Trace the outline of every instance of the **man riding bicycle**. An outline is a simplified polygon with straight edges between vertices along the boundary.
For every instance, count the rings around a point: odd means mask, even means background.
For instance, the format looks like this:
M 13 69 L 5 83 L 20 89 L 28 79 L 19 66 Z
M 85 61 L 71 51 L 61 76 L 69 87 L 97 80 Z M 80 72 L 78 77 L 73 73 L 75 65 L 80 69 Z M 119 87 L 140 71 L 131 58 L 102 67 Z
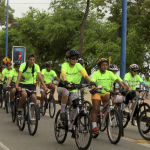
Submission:
M 11 87 L 10 84 L 11 82 L 15 87 L 16 81 L 17 83 L 17 78 L 19 73 L 19 69 L 21 64 L 21 61 L 15 61 L 14 66 L 14 68 L 11 72 L 7 83 L 7 87 L 10 88 Z M 13 100 L 15 96 L 16 92 L 16 88 L 12 88 L 14 89 L 11 89 L 10 94 L 10 107 L 13 107 Z
M 6 83 L 8 82 L 8 78 L 9 78 L 10 73 L 11 73 L 12 69 L 11 66 L 12 66 L 12 63 L 9 61 L 6 63 L 6 66 L 8 67 L 3 70 L 1 76 L 0 76 L 0 82 L 1 82 L 1 79 L 3 80 L 4 83 L 3 83 L 4 97 L 6 96 Z M 5 108 L 5 100 L 3 100 L 3 108 Z M 4 78 L 3 78 L 4 77 Z M 3 79 L 4 79 L 4 80 Z
M 2 99 L 2 94 L 3 84 L 4 83 L 0 82 L 0 96 Z M 5 66 L 3 65 L 1 65 L 0 68 L 0 76 L 1 76 L 3 69 L 4 71 Z M 4 79 L 4 75 L 1 80 L 2 82 Z
M 55 90 L 55 86 L 56 85 L 52 84 L 52 79 L 56 79 L 59 83 L 60 80 L 57 76 L 55 71 L 53 69 L 52 71 L 53 63 L 52 61 L 48 61 L 47 63 L 46 61 L 46 69 L 43 69 L 41 73 L 41 75 L 47 87 L 47 88 L 52 89 L 52 94 L 54 95 Z M 43 103 L 45 95 L 45 92 L 41 92 L 41 112 L 43 112 Z M 44 86 L 40 85 L 40 88 L 43 89 L 43 87 Z
M 78 94 L 77 89 L 73 90 L 67 90 L 66 87 L 71 87 L 71 85 L 72 83 L 79 84 L 81 80 L 80 81 L 81 77 L 79 77 L 79 73 L 81 72 L 82 76 L 86 79 L 88 83 L 94 87 L 95 83 L 91 81 L 90 77 L 88 75 L 83 67 L 78 63 L 77 62 L 79 55 L 79 53 L 75 50 L 71 50 L 66 53 L 66 57 L 67 57 L 69 62 L 67 62 L 63 63 L 61 69 L 61 73 L 62 77 L 61 78 L 63 81 L 63 83 L 59 83 L 57 91 L 58 91 L 58 96 L 60 100 L 61 98 L 61 114 L 60 114 L 62 122 L 63 121 L 67 120 L 66 119 L 65 109 L 67 101 L 68 101 L 68 96 L 72 102 L 73 101 L 78 98 Z
M 98 60 L 97 63 L 99 70 L 97 70 L 97 71 L 93 73 L 92 77 L 92 81 L 94 81 L 98 87 L 100 85 L 102 86 L 102 90 L 101 93 L 93 93 L 92 98 L 93 109 L 92 114 L 92 121 L 93 129 L 93 133 L 98 134 L 99 132 L 98 133 L 97 122 L 96 124 L 97 120 L 97 115 L 99 110 L 101 98 L 102 100 L 102 101 L 106 103 L 109 102 L 110 98 L 110 93 L 108 92 L 106 92 L 111 90 L 112 81 L 116 82 L 117 83 L 121 86 L 124 87 L 123 83 L 110 71 L 106 70 L 108 69 L 108 60 L 104 58 L 102 58 Z M 107 91 L 104 90 L 104 88 L 107 90 Z M 127 88 L 129 88 L 128 86 Z
M 36 89 L 35 84 L 34 86 L 35 81 L 34 74 L 35 76 L 35 71 L 38 75 L 38 79 L 39 78 L 44 88 L 44 89 L 46 93 L 48 89 L 47 88 L 41 76 L 40 69 L 38 65 L 36 64 L 35 63 L 35 55 L 32 53 L 28 55 L 27 61 L 26 63 L 22 63 L 19 70 L 19 73 L 16 85 L 16 87 L 20 92 L 22 88 L 29 89 L 27 90 L 35 91 Z M 27 93 L 29 92 L 25 91 L 22 91 L 19 105 L 18 114 L 18 118 L 21 118 L 23 104 L 24 104 L 26 97 L 27 99 Z M 34 102 L 36 106 L 37 104 L 37 98 L 35 94 L 36 93 L 32 94 L 33 99 L 33 103 Z

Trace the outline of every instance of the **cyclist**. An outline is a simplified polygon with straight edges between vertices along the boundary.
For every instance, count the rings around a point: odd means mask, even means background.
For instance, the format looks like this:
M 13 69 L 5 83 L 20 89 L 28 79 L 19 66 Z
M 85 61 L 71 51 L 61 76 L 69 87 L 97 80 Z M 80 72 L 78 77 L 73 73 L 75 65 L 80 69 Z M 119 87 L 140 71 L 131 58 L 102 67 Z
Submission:
M 150 79 L 148 71 L 146 74 L 145 72 L 145 78 L 144 76 L 143 81 L 145 81 L 150 87 Z M 146 97 L 144 98 L 149 99 L 149 95 L 148 88 L 146 88 L 147 92 L 146 93 Z
M 110 64 L 109 67 L 109 71 L 111 71 L 117 78 L 118 79 L 122 82 L 124 86 L 128 88 L 129 91 L 132 91 L 132 89 L 121 79 L 119 75 L 116 74 L 118 70 L 118 69 L 117 65 L 113 64 Z M 110 88 L 115 90 L 114 87 L 115 82 L 112 81 L 112 88 Z
M 97 70 L 97 71 L 93 73 L 92 77 L 92 81 L 94 81 L 98 87 L 98 85 L 100 85 L 108 91 L 105 91 L 103 88 L 102 91 L 99 95 L 99 93 L 92 93 L 92 100 L 93 108 L 92 117 L 93 133 L 94 133 L 98 134 L 98 130 L 96 120 L 97 122 L 97 115 L 99 110 L 101 98 L 102 98 L 103 102 L 108 102 L 110 99 L 110 93 L 108 92 L 106 92 L 112 90 L 111 89 L 111 82 L 113 81 L 117 83 L 124 88 L 124 84 L 110 71 L 107 70 L 108 66 L 108 60 L 104 58 L 102 58 L 98 60 L 97 63 L 99 70 Z
M 11 72 L 9 76 L 9 78 L 7 84 L 8 89 L 10 87 L 10 83 L 12 83 L 14 86 L 16 83 L 19 71 L 20 65 L 21 65 L 21 61 L 15 61 L 14 64 L 14 68 Z M 10 107 L 13 107 L 13 100 L 15 96 L 16 92 L 16 88 L 12 88 L 14 89 L 11 89 L 10 94 Z
M 126 97 L 125 106 L 124 111 L 128 113 L 129 113 L 129 109 L 128 106 L 129 100 L 131 100 L 136 97 L 136 91 L 135 93 L 136 87 L 138 82 L 140 82 L 144 87 L 149 88 L 149 85 L 145 83 L 137 73 L 138 73 L 139 67 L 137 64 L 131 64 L 129 68 L 130 70 L 130 72 L 126 73 L 124 79 L 125 83 L 129 85 L 134 91 L 128 93 Z M 137 126 L 136 120 L 135 119 L 137 112 L 137 108 L 136 106 L 135 111 L 133 115 L 132 125 Z
M 0 98 L 2 98 L 2 94 L 3 84 L 4 83 L 0 82 Z M 0 68 L 0 76 L 1 76 L 3 69 L 4 71 L 5 66 L 3 65 L 1 65 Z M 4 75 L 1 80 L 2 82 L 4 79 Z
M 40 69 L 38 65 L 36 64 L 35 63 L 35 55 L 32 53 L 31 52 L 28 56 L 27 61 L 26 63 L 22 63 L 19 70 L 19 73 L 16 85 L 16 89 L 17 87 L 18 91 L 21 91 L 21 88 L 23 88 L 35 91 L 36 89 L 35 84 L 34 86 L 35 81 L 35 77 L 34 79 L 35 72 L 37 73 L 40 80 L 46 92 L 47 92 L 48 89 L 47 88 L 41 76 Z M 22 90 L 20 101 L 18 112 L 18 117 L 20 120 L 22 112 L 22 107 L 24 103 L 27 96 L 27 93 L 29 92 L 23 91 Z M 34 102 L 36 106 L 37 104 L 37 98 L 35 94 L 36 93 L 32 94 L 33 99 L 33 103 Z
M 52 61 L 48 61 L 47 63 L 46 61 L 46 68 L 42 70 L 42 77 L 46 85 L 49 89 L 52 89 L 52 93 L 54 96 L 55 90 L 55 86 L 56 85 L 52 84 L 52 80 L 55 79 L 59 82 L 60 80 L 57 76 L 55 71 L 53 69 L 52 71 L 53 63 Z M 45 92 L 41 92 L 41 112 L 43 112 L 43 103 L 45 95 Z M 43 89 L 43 87 L 44 86 L 40 85 L 40 88 Z
M 61 73 L 62 77 L 61 78 L 63 83 L 59 83 L 57 91 L 58 91 L 58 96 L 60 100 L 61 98 L 61 112 L 60 116 L 62 121 L 65 121 L 66 119 L 65 109 L 67 101 L 68 101 L 68 97 L 69 97 L 71 101 L 72 101 L 78 98 L 77 88 L 76 90 L 67 90 L 66 87 L 71 87 L 71 83 L 79 84 L 81 79 L 78 75 L 80 71 L 81 73 L 87 81 L 88 83 L 94 87 L 95 87 L 95 83 L 91 81 L 90 77 L 88 75 L 83 67 L 78 63 L 77 62 L 79 55 L 79 53 L 75 50 L 71 50 L 66 53 L 66 57 L 67 57 L 69 62 L 67 62 L 63 63 L 61 69 Z
M 7 68 L 5 68 L 2 72 L 1 76 L 0 77 L 0 81 L 1 83 L 1 79 L 4 77 L 3 83 L 4 82 L 3 86 L 4 94 L 4 99 L 6 95 L 6 84 L 8 81 L 9 76 L 11 72 L 12 68 L 11 69 L 12 63 L 9 61 L 8 60 L 6 64 Z M 3 100 L 3 108 L 5 108 L 5 100 Z

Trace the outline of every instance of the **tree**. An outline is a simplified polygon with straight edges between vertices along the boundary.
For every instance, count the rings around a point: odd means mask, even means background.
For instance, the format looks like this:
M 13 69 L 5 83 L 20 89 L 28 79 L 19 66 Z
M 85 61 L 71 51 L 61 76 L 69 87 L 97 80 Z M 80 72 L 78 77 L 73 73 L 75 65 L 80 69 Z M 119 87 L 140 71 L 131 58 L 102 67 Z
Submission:
M 6 0 L 0 0 L 0 26 L 6 25 L 6 15 L 7 11 Z M 12 9 L 9 5 L 9 23 L 13 23 L 15 20 L 13 13 L 14 13 L 14 9 Z

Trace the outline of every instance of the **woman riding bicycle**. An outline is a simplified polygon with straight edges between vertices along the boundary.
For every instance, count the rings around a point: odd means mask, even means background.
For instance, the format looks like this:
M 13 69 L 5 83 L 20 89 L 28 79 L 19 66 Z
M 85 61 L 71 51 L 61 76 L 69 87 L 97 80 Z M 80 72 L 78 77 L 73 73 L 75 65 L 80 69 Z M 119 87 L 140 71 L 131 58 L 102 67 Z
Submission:
M 130 70 L 130 72 L 125 74 L 124 80 L 126 84 L 128 84 L 134 91 L 128 93 L 126 97 L 125 106 L 124 111 L 128 113 L 129 113 L 129 109 L 128 106 L 129 100 L 131 100 L 136 97 L 136 91 L 135 93 L 136 87 L 139 81 L 143 86 L 145 86 L 147 88 L 149 88 L 149 85 L 146 84 L 138 74 L 139 66 L 136 64 L 131 64 L 129 68 Z M 137 126 L 137 124 L 135 118 L 138 110 L 136 109 L 138 109 L 136 106 L 133 116 L 132 125 Z
M 150 77 L 148 71 L 146 74 L 145 72 L 145 78 L 144 76 L 143 81 L 145 81 L 150 87 Z M 147 88 L 146 87 L 147 92 L 146 93 L 146 97 L 144 98 L 149 99 L 149 92 Z
M 112 72 L 107 70 L 108 68 L 108 60 L 104 58 L 102 58 L 98 60 L 97 63 L 99 70 L 93 73 L 92 77 L 92 81 L 94 81 L 98 87 L 98 85 L 101 85 L 102 86 L 102 91 L 101 93 L 97 93 L 92 95 L 92 102 L 93 106 L 92 117 L 93 133 L 94 133 L 98 134 L 98 130 L 96 120 L 97 122 L 97 115 L 99 110 L 101 98 L 102 99 L 104 103 L 105 102 L 107 103 L 110 99 L 110 93 L 108 92 L 106 92 L 112 90 L 111 89 L 112 81 L 116 82 L 117 83 L 121 86 L 124 87 L 124 84 L 118 79 L 117 78 Z M 103 88 L 105 88 L 108 91 L 105 91 Z

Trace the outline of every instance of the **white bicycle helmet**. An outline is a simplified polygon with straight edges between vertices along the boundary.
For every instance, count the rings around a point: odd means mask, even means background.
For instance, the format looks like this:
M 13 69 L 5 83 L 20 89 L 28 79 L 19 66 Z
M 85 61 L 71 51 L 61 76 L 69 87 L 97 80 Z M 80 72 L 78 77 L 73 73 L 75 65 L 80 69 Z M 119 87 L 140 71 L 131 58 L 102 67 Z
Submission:
M 130 70 L 139 70 L 139 66 L 136 64 L 131 64 L 129 67 Z
M 110 64 L 109 66 L 109 70 L 114 71 L 112 70 L 117 71 L 118 71 L 118 69 L 117 65 L 113 64 Z

